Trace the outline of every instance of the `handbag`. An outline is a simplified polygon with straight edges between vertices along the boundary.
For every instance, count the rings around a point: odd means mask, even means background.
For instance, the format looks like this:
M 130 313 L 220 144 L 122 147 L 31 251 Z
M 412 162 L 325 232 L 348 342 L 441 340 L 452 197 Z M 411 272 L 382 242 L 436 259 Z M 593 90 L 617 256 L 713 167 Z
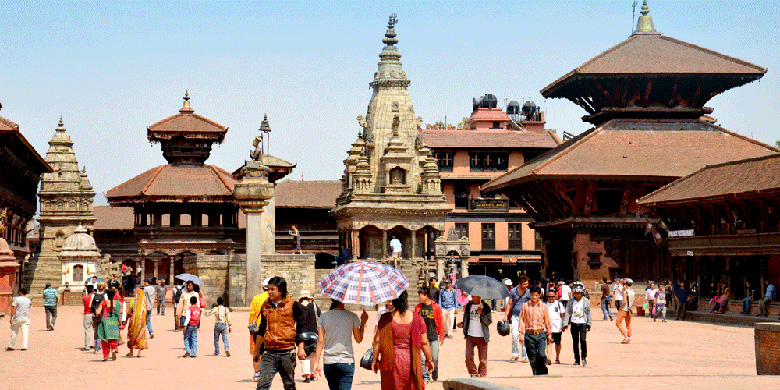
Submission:
M 372 368 L 373 358 L 373 346 L 366 351 L 360 360 L 359 366 L 370 371 Z

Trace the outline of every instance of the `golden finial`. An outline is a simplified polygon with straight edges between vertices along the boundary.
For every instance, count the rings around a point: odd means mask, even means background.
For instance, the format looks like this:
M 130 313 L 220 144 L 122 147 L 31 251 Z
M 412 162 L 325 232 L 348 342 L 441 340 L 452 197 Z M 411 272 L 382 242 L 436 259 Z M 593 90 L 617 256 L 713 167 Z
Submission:
M 193 112 L 193 111 L 190 105 L 190 98 L 188 92 L 188 90 L 185 90 L 185 95 L 183 99 L 184 100 L 182 109 L 180 109 L 180 112 L 184 113 L 185 112 Z
M 648 15 L 650 11 L 647 4 L 647 0 L 645 0 L 642 5 L 640 13 L 642 14 L 638 19 L 636 28 L 635 33 L 652 33 L 656 32 L 652 19 L 652 17 Z
M 59 127 L 63 127 L 64 126 L 63 121 L 63 117 L 61 114 L 60 117 L 58 124 Z

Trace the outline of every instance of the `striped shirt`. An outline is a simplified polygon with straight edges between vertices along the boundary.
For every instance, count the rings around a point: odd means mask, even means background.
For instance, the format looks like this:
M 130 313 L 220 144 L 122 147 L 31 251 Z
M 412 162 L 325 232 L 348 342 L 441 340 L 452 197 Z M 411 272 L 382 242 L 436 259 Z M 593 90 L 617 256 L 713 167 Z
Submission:
M 226 324 L 229 328 L 231 325 L 229 310 L 226 306 L 218 306 L 210 310 L 207 310 L 203 312 L 206 316 L 215 315 L 215 324 Z
M 521 335 L 528 331 L 536 332 L 539 331 L 546 330 L 547 334 L 550 335 L 552 327 L 547 305 L 540 300 L 535 305 L 530 301 L 523 304 L 519 317 L 519 329 Z

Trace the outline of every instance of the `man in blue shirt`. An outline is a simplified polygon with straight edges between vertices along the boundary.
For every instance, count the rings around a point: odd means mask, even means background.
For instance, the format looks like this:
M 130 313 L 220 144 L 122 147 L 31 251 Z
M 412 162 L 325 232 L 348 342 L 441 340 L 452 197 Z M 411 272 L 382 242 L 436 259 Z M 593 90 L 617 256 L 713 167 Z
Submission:
M 766 287 L 765 291 L 764 296 L 759 303 L 759 312 L 756 316 L 768 316 L 768 311 L 766 305 L 770 300 L 772 301 L 776 300 L 776 294 L 777 294 L 775 285 L 770 282 L 769 280 L 765 280 L 765 285 Z
M 452 280 L 448 277 L 444 281 L 445 285 L 445 289 L 440 290 L 438 302 L 442 312 L 442 321 L 446 334 L 446 338 L 451 339 L 453 338 L 452 333 L 455 323 L 455 311 L 460 307 L 456 290 L 452 288 Z
M 686 287 L 685 282 L 681 282 L 679 287 L 674 291 L 674 296 L 678 303 L 677 306 L 677 313 L 676 320 L 684 320 L 687 312 L 687 303 L 692 292 Z
M 519 341 L 520 332 L 519 325 L 519 315 L 524 303 L 530 300 L 530 293 L 528 288 L 529 284 L 527 277 L 522 274 L 518 281 L 518 285 L 510 291 L 509 301 L 506 307 L 504 321 L 509 320 L 511 315 L 512 355 L 512 360 L 520 360 L 523 362 L 528 362 L 527 354 L 525 345 Z M 522 349 L 522 359 L 521 356 L 521 347 Z
M 57 315 L 58 293 L 56 289 L 52 288 L 50 282 L 46 282 L 46 287 L 43 291 L 44 306 L 46 315 L 47 330 L 53 331 Z

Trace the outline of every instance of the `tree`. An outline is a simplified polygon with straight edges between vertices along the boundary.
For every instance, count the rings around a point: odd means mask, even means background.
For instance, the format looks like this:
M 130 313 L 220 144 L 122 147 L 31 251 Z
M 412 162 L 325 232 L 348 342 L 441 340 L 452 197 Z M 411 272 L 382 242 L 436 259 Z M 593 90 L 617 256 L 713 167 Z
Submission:
M 459 122 L 457 127 L 461 129 L 467 129 L 468 127 L 468 125 L 469 117 L 463 117 L 461 121 Z

